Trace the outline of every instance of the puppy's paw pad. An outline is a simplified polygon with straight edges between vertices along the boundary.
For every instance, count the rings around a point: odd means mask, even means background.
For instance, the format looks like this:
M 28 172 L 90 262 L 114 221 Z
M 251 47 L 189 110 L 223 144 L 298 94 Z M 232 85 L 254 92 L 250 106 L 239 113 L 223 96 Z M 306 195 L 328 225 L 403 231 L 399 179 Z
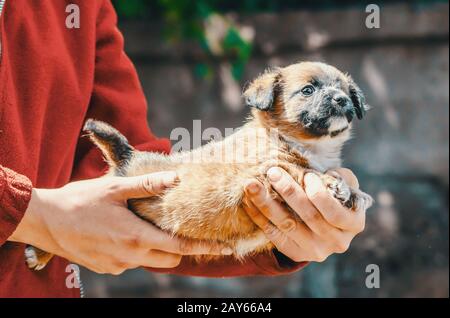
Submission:
M 27 264 L 28 268 L 32 269 L 33 270 L 39 271 L 45 268 L 47 262 L 42 262 L 39 258 L 37 253 L 34 247 L 28 246 L 25 250 L 25 260 Z

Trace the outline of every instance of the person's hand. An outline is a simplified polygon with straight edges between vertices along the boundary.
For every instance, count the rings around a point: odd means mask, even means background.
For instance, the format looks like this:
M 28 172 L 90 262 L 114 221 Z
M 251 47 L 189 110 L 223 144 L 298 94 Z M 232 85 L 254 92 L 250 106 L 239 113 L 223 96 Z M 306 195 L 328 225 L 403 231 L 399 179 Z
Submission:
M 277 250 L 294 261 L 299 262 L 307 261 L 322 262 L 335 253 L 343 253 L 347 251 L 353 238 L 365 229 L 365 212 L 357 213 L 347 209 L 327 191 L 321 180 L 317 175 L 310 173 L 304 176 L 305 191 L 286 171 L 279 168 L 271 168 L 268 172 L 269 179 L 273 187 L 303 222 L 297 221 L 290 211 L 271 198 L 268 192 L 258 180 L 250 180 L 246 186 L 246 203 L 244 207 L 247 213 L 257 226 L 261 228 L 269 239 L 273 242 Z M 339 169 L 335 171 L 342 176 L 348 185 L 354 188 L 359 188 L 358 180 L 349 169 Z
M 174 268 L 180 263 L 182 255 L 197 255 L 201 254 L 228 255 L 233 251 L 225 246 L 212 246 L 171 236 L 133 214 L 127 207 L 127 199 L 145 198 L 157 195 L 177 181 L 176 173 L 167 172 L 131 178 L 107 177 L 93 180 L 71 183 L 62 188 L 53 190 L 33 189 L 31 201 L 22 221 L 9 240 L 29 244 L 72 261 L 98 273 L 120 274 L 125 270 L 141 266 L 159 268 Z

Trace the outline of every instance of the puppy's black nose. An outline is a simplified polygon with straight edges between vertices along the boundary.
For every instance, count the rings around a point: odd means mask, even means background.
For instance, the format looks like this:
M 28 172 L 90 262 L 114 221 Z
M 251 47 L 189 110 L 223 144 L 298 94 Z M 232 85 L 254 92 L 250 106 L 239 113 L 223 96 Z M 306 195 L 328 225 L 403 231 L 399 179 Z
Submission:
M 338 94 L 333 97 L 333 100 L 335 104 L 341 107 L 345 107 L 347 105 L 348 101 L 348 97 L 346 95 L 342 94 Z

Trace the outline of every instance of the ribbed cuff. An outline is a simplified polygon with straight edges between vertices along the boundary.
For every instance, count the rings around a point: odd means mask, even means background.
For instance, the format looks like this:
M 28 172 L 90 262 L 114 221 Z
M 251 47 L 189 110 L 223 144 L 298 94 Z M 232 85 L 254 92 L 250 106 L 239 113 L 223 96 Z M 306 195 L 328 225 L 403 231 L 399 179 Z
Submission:
M 0 166 L 0 246 L 2 246 L 13 233 L 21 221 L 30 201 L 32 192 L 32 183 L 28 178 L 11 170 Z
M 293 261 L 283 254 L 276 250 L 273 250 L 272 252 L 260 254 L 252 258 L 252 260 L 260 269 L 263 274 L 269 276 L 274 276 L 285 275 L 290 274 L 299 270 L 303 268 L 309 264 L 309 262 L 295 262 Z

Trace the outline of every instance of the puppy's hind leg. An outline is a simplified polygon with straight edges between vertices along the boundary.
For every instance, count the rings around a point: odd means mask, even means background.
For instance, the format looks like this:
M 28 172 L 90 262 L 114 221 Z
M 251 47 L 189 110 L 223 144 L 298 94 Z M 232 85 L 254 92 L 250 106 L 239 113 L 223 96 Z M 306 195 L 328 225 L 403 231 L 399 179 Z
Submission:
M 46 252 L 32 246 L 27 246 L 25 250 L 25 260 L 29 268 L 38 271 L 43 270 L 53 256 L 52 254 Z

